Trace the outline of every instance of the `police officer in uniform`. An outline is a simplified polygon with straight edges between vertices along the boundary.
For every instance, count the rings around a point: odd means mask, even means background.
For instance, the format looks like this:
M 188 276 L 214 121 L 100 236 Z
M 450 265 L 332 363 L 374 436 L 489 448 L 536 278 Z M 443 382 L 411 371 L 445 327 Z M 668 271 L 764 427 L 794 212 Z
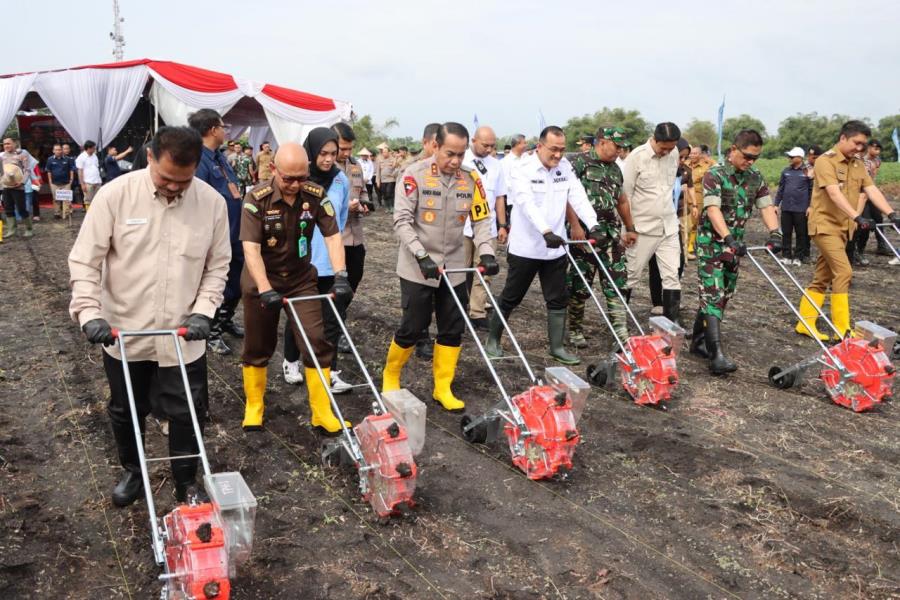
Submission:
M 243 427 L 246 432 L 262 429 L 267 365 L 276 346 L 280 312 L 284 309 L 292 319 L 283 302 L 284 298 L 317 294 L 317 271 L 310 263 L 310 245 L 315 225 L 323 235 L 335 276 L 332 291 L 338 302 L 348 302 L 354 294 L 345 267 L 343 244 L 334 211 L 323 187 L 308 181 L 310 160 L 301 145 L 290 143 L 279 147 L 273 162 L 273 179 L 259 182 L 245 197 L 242 211 L 241 234 L 245 256 L 245 265 L 241 279 L 244 309 L 245 335 L 242 360 L 246 404 Z M 312 425 L 329 433 L 340 432 L 340 423 L 332 412 L 326 390 L 299 334 L 294 326 L 295 341 L 302 350 Z M 334 348 L 325 338 L 321 302 L 304 301 L 293 304 L 313 348 L 326 382 L 330 382 L 330 369 Z
M 469 141 L 468 131 L 462 124 L 447 122 L 438 129 L 434 156 L 414 164 L 406 170 L 395 194 L 394 230 L 400 241 L 397 272 L 401 279 L 402 320 L 390 345 L 383 374 L 383 391 L 399 390 L 401 372 L 434 309 L 438 331 L 433 351 L 434 398 L 447 410 L 463 410 L 464 403 L 453 395 L 451 388 L 460 351 L 464 320 L 440 274 L 440 268 L 460 268 L 465 266 L 463 231 L 467 216 L 471 219 L 476 249 L 486 275 L 496 275 L 499 271 L 492 246 L 490 213 L 482 183 L 477 173 L 461 166 Z M 467 301 L 465 274 L 450 274 L 452 287 L 465 307 Z
M 893 224 L 900 226 L 900 214 L 894 212 L 881 192 L 871 179 L 862 160 L 856 156 L 864 151 L 872 130 L 862 121 L 850 120 L 842 126 L 837 144 L 815 160 L 813 189 L 808 220 L 809 234 L 819 251 L 813 279 L 806 292 L 820 308 L 824 303 L 826 291 L 831 290 L 831 319 L 843 337 L 850 329 L 849 287 L 853 272 L 845 248 L 855 229 L 868 230 L 874 229 L 875 221 L 862 215 L 863 206 L 859 206 L 858 200 L 862 191 L 877 210 L 883 212 Z M 825 340 L 829 337 L 816 329 L 817 310 L 804 296 L 799 307 L 801 318 L 794 329 L 797 333 Z

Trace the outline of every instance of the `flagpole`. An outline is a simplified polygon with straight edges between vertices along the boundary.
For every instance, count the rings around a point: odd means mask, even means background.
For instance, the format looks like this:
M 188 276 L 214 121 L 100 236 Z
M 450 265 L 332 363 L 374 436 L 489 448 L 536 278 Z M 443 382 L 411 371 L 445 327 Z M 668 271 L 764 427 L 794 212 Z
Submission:
M 718 111 L 718 127 L 717 152 L 719 164 L 723 164 L 722 147 L 724 117 L 725 101 L 725 94 L 723 94 L 723 99 Z

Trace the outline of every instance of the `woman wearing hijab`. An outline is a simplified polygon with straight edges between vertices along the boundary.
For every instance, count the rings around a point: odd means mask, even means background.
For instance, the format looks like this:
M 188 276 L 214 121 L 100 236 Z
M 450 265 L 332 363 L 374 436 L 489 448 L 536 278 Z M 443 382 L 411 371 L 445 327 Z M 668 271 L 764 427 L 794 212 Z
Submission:
M 327 196 L 334 208 L 339 229 L 343 231 L 348 218 L 350 194 L 350 182 L 347 176 L 335 165 L 338 151 L 338 138 L 336 133 L 325 127 L 319 127 L 310 131 L 303 146 L 309 156 L 310 166 L 309 180 L 320 185 L 327 190 Z M 318 293 L 327 293 L 334 285 L 334 275 L 321 232 L 315 227 L 311 243 L 311 261 L 318 274 Z M 286 383 L 299 384 L 303 382 L 303 370 L 300 360 L 300 353 L 290 329 L 290 322 L 286 322 L 284 341 L 284 353 L 283 372 Z M 341 329 L 327 301 L 323 301 L 323 314 L 326 340 L 336 345 Z M 337 368 L 337 352 L 331 363 L 331 390 L 334 395 L 349 392 L 353 386 L 340 378 L 340 372 Z M 346 306 L 335 303 L 343 320 L 346 313 Z

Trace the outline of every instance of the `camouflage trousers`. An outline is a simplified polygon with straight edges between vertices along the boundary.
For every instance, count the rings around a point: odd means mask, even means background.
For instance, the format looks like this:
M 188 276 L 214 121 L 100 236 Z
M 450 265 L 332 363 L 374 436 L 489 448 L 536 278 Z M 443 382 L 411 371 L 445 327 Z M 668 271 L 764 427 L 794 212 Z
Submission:
M 717 317 L 721 320 L 728 302 L 735 293 L 739 270 L 740 258 L 729 253 L 725 244 L 711 240 L 709 236 L 700 232 L 697 237 L 695 249 L 697 258 L 698 272 L 699 308 L 703 314 Z
M 568 326 L 570 333 L 582 334 L 586 302 L 591 296 L 582 279 L 575 270 L 574 266 L 570 263 L 566 279 L 569 294 L 568 311 Z M 619 240 L 616 232 L 616 237 L 608 237 L 594 248 L 620 291 L 626 287 L 627 276 L 624 247 Z M 606 299 L 607 310 L 616 332 L 623 340 L 628 336 L 627 317 L 624 307 L 609 279 L 601 273 L 599 276 L 601 288 Z M 573 247 L 572 256 L 587 282 L 592 285 L 599 269 L 594 258 L 588 251 Z

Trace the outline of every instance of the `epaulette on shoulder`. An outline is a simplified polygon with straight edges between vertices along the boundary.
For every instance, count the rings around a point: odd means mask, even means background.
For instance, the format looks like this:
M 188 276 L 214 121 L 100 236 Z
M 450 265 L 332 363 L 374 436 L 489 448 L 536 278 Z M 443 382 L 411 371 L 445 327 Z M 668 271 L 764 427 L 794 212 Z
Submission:
M 274 192 L 272 186 L 267 184 L 262 187 L 252 190 L 251 194 L 257 201 Z
M 828 156 L 832 156 L 836 155 L 836 153 L 833 149 L 827 150 L 829 151 L 824 152 L 824 155 Z
M 322 186 L 317 184 L 313 182 L 305 182 L 300 190 L 315 197 L 321 200 L 325 195 L 325 190 Z

